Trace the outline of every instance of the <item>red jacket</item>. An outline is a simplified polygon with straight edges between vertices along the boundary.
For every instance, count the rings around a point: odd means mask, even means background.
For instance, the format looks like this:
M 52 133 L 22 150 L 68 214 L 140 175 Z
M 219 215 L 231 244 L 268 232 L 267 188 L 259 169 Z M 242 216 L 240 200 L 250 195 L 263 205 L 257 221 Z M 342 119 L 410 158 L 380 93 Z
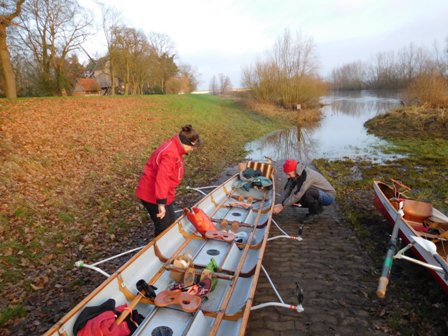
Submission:
M 174 201 L 176 188 L 180 183 L 184 175 L 183 161 L 182 156 L 186 153 L 177 134 L 174 137 L 164 143 L 153 152 L 145 166 L 136 190 L 136 196 L 140 199 L 153 204 L 170 204 Z

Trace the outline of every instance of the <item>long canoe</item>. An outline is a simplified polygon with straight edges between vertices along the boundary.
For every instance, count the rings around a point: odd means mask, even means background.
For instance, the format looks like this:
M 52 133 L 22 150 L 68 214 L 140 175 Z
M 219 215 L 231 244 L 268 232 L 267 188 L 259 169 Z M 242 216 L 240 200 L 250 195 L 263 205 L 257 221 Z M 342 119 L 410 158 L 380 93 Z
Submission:
M 400 236 L 406 244 L 412 244 L 412 250 L 417 258 L 428 266 L 428 269 L 440 285 L 444 291 L 448 294 L 448 278 L 442 269 L 440 271 L 440 265 L 432 254 L 420 244 L 416 244 L 414 237 L 420 237 L 432 241 L 436 246 L 436 253 L 442 258 L 437 258 L 443 262 L 445 267 L 448 265 L 447 259 L 448 247 L 448 218 L 442 213 L 427 202 L 421 202 L 409 199 L 399 190 L 401 184 L 395 185 L 398 181 L 393 181 L 393 185 L 389 185 L 383 182 L 378 181 L 374 181 L 374 186 L 375 198 L 374 203 L 376 207 L 391 224 L 397 223 Z M 404 204 L 404 216 L 398 216 L 399 203 L 401 200 Z
M 115 300 L 117 306 L 137 302 L 136 308 L 145 318 L 133 335 L 157 335 L 161 331 L 166 335 L 243 335 L 247 324 L 261 267 L 262 260 L 270 228 L 275 195 L 274 170 L 270 163 L 258 162 L 248 162 L 248 167 L 261 171 L 264 176 L 272 180 L 272 188 L 268 189 L 250 187 L 248 191 L 237 187 L 239 175 L 235 175 L 205 196 L 194 206 L 204 211 L 214 221 L 216 228 L 220 230 L 232 228 L 234 234 L 245 232 L 246 241 L 242 243 L 205 238 L 199 234 L 187 217 L 183 215 L 161 234 L 142 249 L 51 328 L 45 335 L 73 335 L 73 326 L 81 311 L 85 308 L 99 305 L 111 298 Z M 219 267 L 212 276 L 218 279 L 216 287 L 194 312 L 184 310 L 179 305 L 161 306 L 155 304 L 155 300 L 140 298 L 135 284 L 142 279 L 149 285 L 157 287 L 157 293 L 169 288 L 173 282 L 171 275 L 173 270 L 173 260 L 180 255 L 192 255 L 195 273 L 199 275 L 213 257 Z M 240 206 L 246 202 L 249 206 Z

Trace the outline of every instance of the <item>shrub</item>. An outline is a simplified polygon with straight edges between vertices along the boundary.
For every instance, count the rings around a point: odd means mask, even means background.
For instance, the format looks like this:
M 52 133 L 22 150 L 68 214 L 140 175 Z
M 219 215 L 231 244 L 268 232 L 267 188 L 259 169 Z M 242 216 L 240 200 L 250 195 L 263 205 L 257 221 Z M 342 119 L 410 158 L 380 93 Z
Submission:
M 405 92 L 405 99 L 410 102 L 422 105 L 425 104 L 434 107 L 448 107 L 448 80 L 439 74 L 437 73 L 428 73 L 424 74 L 421 74 L 415 78 L 407 88 Z

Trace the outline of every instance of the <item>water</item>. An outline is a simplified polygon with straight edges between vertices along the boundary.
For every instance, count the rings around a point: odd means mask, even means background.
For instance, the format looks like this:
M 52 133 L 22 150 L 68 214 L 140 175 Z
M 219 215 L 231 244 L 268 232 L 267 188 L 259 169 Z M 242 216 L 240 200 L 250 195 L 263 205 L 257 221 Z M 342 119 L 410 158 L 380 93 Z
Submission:
M 400 101 L 397 95 L 389 94 L 380 94 L 369 91 L 362 91 L 330 95 L 321 98 L 321 102 L 327 105 L 322 108 L 323 118 L 318 125 L 308 128 L 304 127 L 300 129 L 296 127 L 271 133 L 246 145 L 248 153 L 247 159 L 259 160 L 267 156 L 276 161 L 281 161 L 292 158 L 307 162 L 320 158 L 335 160 L 344 158 L 369 160 L 375 162 L 381 162 L 387 159 L 395 159 L 397 155 L 384 153 L 381 149 L 389 144 L 385 141 L 368 133 L 363 124 L 370 119 L 400 105 Z

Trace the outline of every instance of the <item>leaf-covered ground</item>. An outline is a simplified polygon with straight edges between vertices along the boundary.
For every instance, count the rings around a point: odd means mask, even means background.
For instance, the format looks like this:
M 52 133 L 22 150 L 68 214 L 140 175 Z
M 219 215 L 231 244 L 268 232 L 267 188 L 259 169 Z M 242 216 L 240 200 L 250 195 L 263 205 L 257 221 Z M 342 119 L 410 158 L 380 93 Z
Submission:
M 243 158 L 245 143 L 286 124 L 262 115 L 245 111 L 230 101 L 208 96 L 180 96 L 48 98 L 0 102 L 0 329 L 4 333 L 25 334 L 42 333 L 103 280 L 100 276 L 74 270 L 73 263 L 78 260 L 94 261 L 148 242 L 152 234 L 146 214 L 134 196 L 134 190 L 145 162 L 152 151 L 161 143 L 179 131 L 182 124 L 191 123 L 200 133 L 203 140 L 203 147 L 185 159 L 186 176 L 179 191 L 179 200 L 186 196 L 185 185 L 206 185 L 230 163 Z M 111 264 L 111 273 L 117 265 Z

